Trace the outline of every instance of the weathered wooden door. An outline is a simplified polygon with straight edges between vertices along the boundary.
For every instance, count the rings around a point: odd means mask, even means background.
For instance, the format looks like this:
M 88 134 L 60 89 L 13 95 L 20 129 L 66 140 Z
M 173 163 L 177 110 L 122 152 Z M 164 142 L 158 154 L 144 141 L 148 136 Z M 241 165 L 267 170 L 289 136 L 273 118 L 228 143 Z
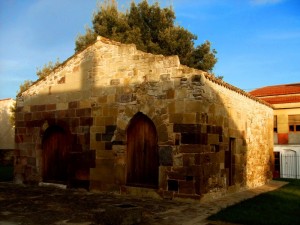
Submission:
M 69 141 L 67 136 L 65 132 L 62 128 L 57 126 L 54 126 L 47 129 L 44 136 L 42 145 L 43 151 L 43 180 L 46 182 L 63 183 L 67 183 L 68 173 L 68 161 L 69 145 Z
M 158 158 L 157 132 L 154 123 L 144 114 L 139 112 L 131 120 L 127 130 L 127 185 L 147 187 L 151 187 L 154 188 L 158 186 L 158 169 L 159 165 Z

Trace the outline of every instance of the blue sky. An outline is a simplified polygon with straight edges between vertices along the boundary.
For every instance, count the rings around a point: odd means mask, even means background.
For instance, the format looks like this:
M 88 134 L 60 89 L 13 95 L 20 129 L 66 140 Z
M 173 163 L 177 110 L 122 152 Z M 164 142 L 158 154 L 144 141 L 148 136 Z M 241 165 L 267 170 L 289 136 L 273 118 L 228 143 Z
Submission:
M 208 40 L 212 43 L 212 47 L 216 49 L 218 61 L 213 72 L 217 75 L 224 76 L 225 81 L 235 86 L 247 91 L 264 86 L 300 82 L 300 2 L 296 0 L 160 0 L 161 6 L 172 4 L 175 11 L 177 24 L 184 27 L 196 35 L 198 39 L 195 44 L 198 45 Z M 84 33 L 86 24 L 91 26 L 92 14 L 97 8 L 97 0 L 0 0 L 0 98 L 14 98 L 20 84 L 26 80 L 37 80 L 36 70 L 50 61 L 56 62 L 57 58 L 62 62 L 74 54 L 75 40 L 78 33 Z M 119 1 L 119 6 L 123 8 L 129 5 L 130 0 Z

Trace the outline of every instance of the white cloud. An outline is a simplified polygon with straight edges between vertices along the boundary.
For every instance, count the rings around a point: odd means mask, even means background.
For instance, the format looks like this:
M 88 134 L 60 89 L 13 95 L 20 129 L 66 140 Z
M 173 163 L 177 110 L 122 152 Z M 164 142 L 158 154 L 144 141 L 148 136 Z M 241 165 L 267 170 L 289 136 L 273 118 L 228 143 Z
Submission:
M 254 5 L 262 5 L 273 4 L 277 4 L 282 2 L 285 0 L 251 0 L 250 2 Z
M 260 35 L 261 38 L 271 40 L 283 40 L 300 39 L 300 31 L 288 31 L 282 32 L 284 31 L 279 31 L 277 32 L 271 32 Z

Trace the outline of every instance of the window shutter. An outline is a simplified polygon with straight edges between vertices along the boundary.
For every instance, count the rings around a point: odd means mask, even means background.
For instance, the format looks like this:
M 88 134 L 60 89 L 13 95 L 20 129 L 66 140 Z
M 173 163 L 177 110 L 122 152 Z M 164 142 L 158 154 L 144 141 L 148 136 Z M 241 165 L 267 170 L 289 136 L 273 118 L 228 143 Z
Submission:
M 289 125 L 293 125 L 300 124 L 300 114 L 298 115 L 290 115 L 288 116 L 289 124 Z

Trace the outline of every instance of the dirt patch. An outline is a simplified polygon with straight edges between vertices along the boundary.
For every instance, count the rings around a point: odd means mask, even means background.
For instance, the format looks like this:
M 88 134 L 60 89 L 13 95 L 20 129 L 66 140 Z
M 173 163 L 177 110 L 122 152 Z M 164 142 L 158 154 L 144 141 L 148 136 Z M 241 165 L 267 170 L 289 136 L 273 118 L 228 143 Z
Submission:
M 167 210 L 171 207 L 175 207 L 180 203 L 172 201 L 163 201 L 151 199 L 139 199 L 126 196 L 119 196 L 111 194 L 107 194 L 91 193 L 84 190 L 63 190 L 58 188 L 52 187 L 23 186 L 5 183 L 0 183 L 0 225 L 5 221 L 14 224 L 24 225 L 59 224 L 83 223 L 92 225 L 99 224 L 99 217 L 94 216 L 108 209 L 112 210 L 110 206 L 118 204 L 137 206 L 142 208 L 142 224 L 153 224 L 156 214 Z

